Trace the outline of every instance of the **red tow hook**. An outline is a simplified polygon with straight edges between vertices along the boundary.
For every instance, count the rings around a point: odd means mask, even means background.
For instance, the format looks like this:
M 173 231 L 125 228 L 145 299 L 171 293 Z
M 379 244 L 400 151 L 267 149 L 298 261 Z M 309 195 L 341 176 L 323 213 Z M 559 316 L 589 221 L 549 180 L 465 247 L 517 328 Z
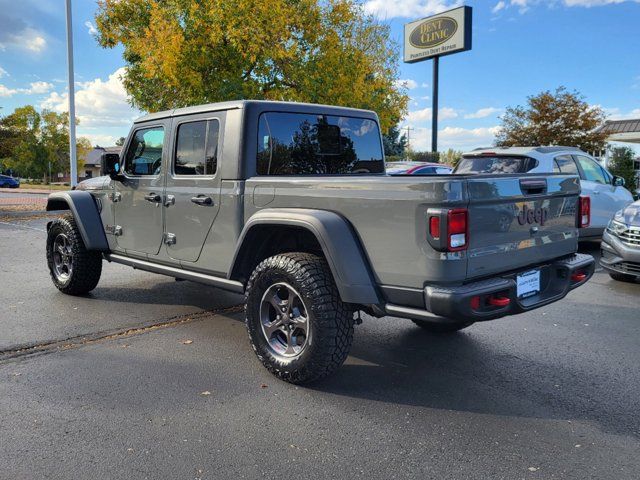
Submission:
M 504 307 L 509 305 L 511 300 L 507 297 L 500 297 L 492 296 L 488 298 L 488 303 L 493 306 L 500 307 Z
M 587 274 L 581 271 L 580 271 L 573 273 L 571 276 L 571 281 L 574 282 L 580 282 L 584 280 L 587 276 Z

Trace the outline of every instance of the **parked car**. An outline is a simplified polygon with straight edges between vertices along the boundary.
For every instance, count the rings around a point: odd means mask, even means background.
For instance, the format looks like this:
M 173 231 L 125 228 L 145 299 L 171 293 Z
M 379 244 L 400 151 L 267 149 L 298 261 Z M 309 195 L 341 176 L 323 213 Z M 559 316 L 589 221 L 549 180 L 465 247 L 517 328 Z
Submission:
M 580 239 L 600 239 L 610 220 L 616 212 L 633 202 L 633 196 L 624 186 L 624 179 L 613 175 L 589 155 L 577 148 L 569 147 L 550 146 L 548 147 L 519 147 L 480 149 L 465 153 L 453 172 L 455 174 L 473 174 L 488 173 L 492 174 L 557 173 L 579 175 L 583 195 L 588 195 L 591 200 L 591 222 L 589 226 L 580 229 Z
M 0 175 L 0 188 L 17 188 L 20 186 L 20 182 L 18 178 L 13 177 L 5 175 Z
M 451 166 L 443 164 L 428 162 L 386 162 L 386 172 L 390 175 L 423 175 L 446 174 L 450 174 L 453 169 Z
M 603 239 L 601 243 L 601 264 L 613 279 L 621 281 L 634 281 L 640 278 L 640 201 L 637 201 L 617 213 L 610 222 L 603 235 Z
M 580 180 L 574 175 L 538 175 L 549 186 L 543 194 L 520 187 L 529 177 L 493 175 L 386 176 L 378 119 L 374 112 L 330 106 L 266 101 L 234 101 L 154 113 L 136 120 L 120 154 L 103 154 L 103 179 L 84 182 L 74 191 L 51 193 L 46 210 L 70 210 L 70 214 L 49 223 L 46 244 L 47 262 L 54 285 L 65 294 L 78 295 L 92 291 L 100 281 L 103 259 L 144 270 L 210 285 L 245 295 L 245 321 L 252 347 L 265 368 L 283 380 L 301 384 L 327 375 L 342 365 L 351 347 L 357 312 L 410 319 L 425 330 L 440 333 L 457 331 L 477 322 L 525 312 L 562 299 L 568 292 L 584 284 L 593 274 L 595 261 L 590 255 L 576 254 Z M 502 211 L 517 213 L 517 218 L 503 231 L 498 220 Z

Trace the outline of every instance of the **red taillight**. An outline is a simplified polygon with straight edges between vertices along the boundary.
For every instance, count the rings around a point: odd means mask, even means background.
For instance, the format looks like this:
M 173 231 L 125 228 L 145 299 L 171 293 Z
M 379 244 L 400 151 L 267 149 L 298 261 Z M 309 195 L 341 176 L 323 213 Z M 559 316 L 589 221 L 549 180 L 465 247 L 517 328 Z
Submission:
M 467 248 L 468 244 L 468 213 L 466 209 L 455 209 L 450 211 L 449 209 L 447 219 L 448 219 L 447 232 L 448 237 L 447 241 L 448 251 L 454 251 L 463 250 Z
M 578 228 L 584 228 L 589 227 L 590 223 L 590 196 L 579 196 L 578 221 Z
M 488 299 L 488 303 L 493 306 L 502 307 L 507 306 L 510 304 L 510 300 L 508 297 L 496 296 L 490 296 Z
M 440 218 L 436 216 L 431 216 L 429 220 L 429 232 L 432 238 L 436 240 L 440 240 Z
M 578 272 L 574 272 L 571 276 L 571 281 L 574 282 L 580 282 L 584 280 L 587 276 L 587 275 L 585 272 L 581 271 L 576 271 Z

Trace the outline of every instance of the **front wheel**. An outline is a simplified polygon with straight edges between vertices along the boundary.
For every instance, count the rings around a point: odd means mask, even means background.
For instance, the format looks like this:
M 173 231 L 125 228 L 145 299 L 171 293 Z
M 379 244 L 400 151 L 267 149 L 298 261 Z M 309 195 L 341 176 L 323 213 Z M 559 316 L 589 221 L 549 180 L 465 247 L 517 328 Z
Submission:
M 85 246 L 73 216 L 67 215 L 52 221 L 47 234 L 47 261 L 51 277 L 54 284 L 61 292 L 72 295 L 81 295 L 93 290 L 97 285 L 101 276 L 102 262 L 102 256 L 100 252 L 88 251 Z
M 285 253 L 268 258 L 257 266 L 248 283 L 245 301 L 246 315 L 246 324 L 252 346 L 259 359 L 270 372 L 281 379 L 296 384 L 308 382 L 327 376 L 341 366 L 348 354 L 353 338 L 353 311 L 341 300 L 327 262 L 319 256 L 306 253 Z
M 433 322 L 422 320 L 415 320 L 415 319 L 411 321 L 425 330 L 432 333 L 454 333 L 470 326 L 475 322 L 458 322 L 454 321 L 448 322 Z

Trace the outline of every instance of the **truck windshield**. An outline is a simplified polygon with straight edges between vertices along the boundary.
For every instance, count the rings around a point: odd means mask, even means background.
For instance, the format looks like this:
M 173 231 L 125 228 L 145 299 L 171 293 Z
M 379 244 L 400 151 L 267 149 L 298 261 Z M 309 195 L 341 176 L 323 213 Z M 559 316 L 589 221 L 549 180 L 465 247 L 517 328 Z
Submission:
M 481 174 L 485 173 L 489 174 L 500 173 L 525 173 L 531 170 L 537 166 L 537 161 L 529 157 L 505 156 L 492 156 L 484 155 L 482 156 L 467 156 L 462 158 L 455 169 L 453 173 L 458 174 Z
M 378 124 L 374 120 L 361 118 L 314 114 L 282 113 L 268 112 L 261 115 L 259 121 L 257 166 L 257 174 L 262 175 L 366 174 L 377 173 L 384 173 L 385 168 Z

